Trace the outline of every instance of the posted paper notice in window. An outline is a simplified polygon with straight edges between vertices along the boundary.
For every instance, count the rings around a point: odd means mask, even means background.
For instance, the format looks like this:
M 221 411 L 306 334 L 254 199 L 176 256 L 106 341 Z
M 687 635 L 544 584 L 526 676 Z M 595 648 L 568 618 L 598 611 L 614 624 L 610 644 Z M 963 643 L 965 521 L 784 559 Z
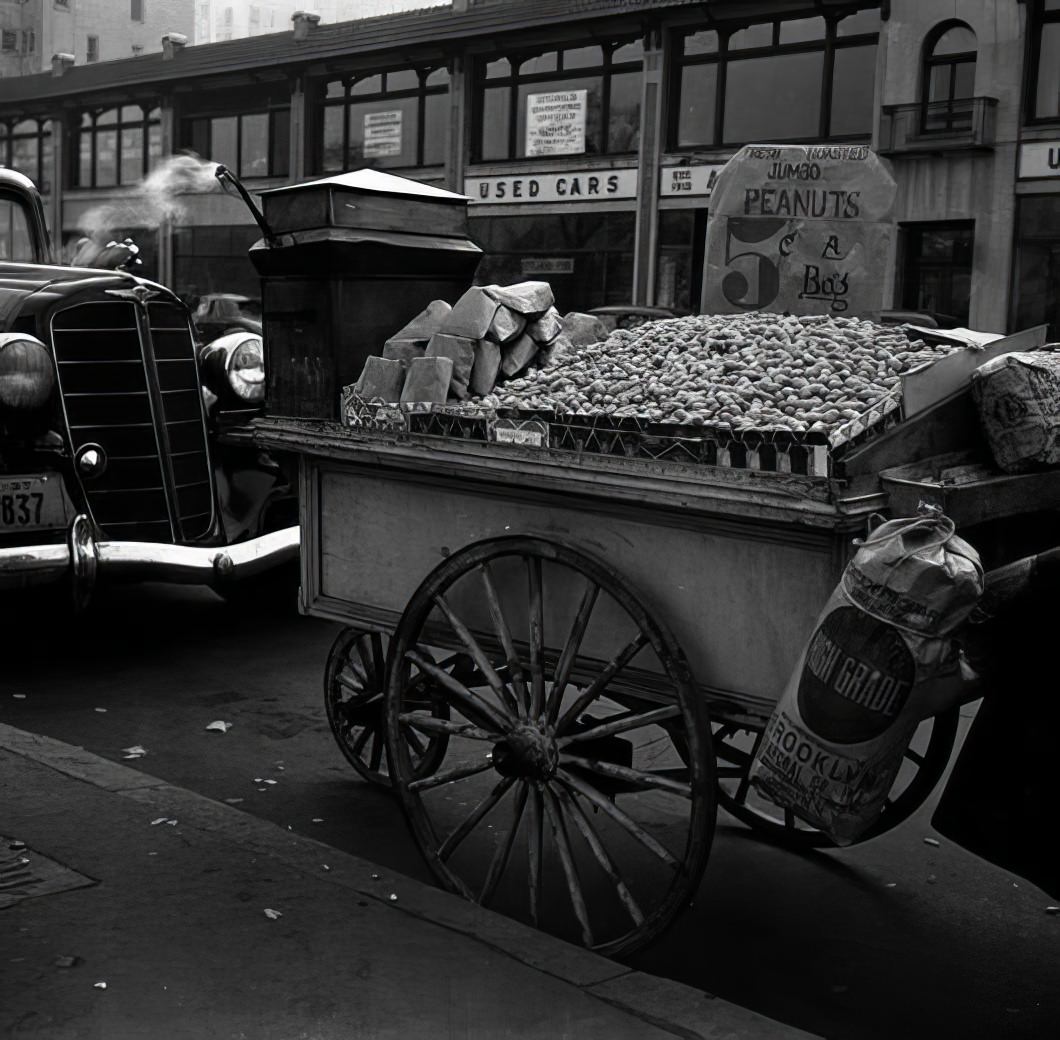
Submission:
M 402 110 L 389 110 L 365 113 L 364 118 L 364 138 L 363 153 L 365 157 L 387 157 L 400 155 L 402 150 Z
M 587 89 L 527 95 L 525 155 L 532 156 L 570 154 L 579 154 L 585 152 L 585 135 L 587 100 Z

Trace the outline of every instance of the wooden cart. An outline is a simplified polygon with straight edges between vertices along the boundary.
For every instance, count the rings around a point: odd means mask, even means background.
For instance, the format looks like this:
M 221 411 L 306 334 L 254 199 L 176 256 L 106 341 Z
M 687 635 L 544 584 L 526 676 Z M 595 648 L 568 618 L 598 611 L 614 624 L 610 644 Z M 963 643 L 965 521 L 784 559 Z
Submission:
M 316 420 L 261 419 L 255 437 L 262 446 L 300 458 L 303 612 L 343 623 L 324 674 L 327 714 L 344 755 L 363 777 L 395 788 L 420 848 L 441 884 L 466 897 L 611 955 L 628 953 L 654 938 L 694 895 L 708 857 L 718 803 L 772 839 L 803 846 L 829 844 L 825 836 L 758 796 L 746 777 L 755 744 L 860 534 L 889 498 L 878 472 L 900 462 L 903 491 L 918 483 L 929 499 L 933 475 L 907 471 L 927 442 L 946 452 L 968 437 L 967 402 L 950 400 L 848 454 L 842 480 L 820 458 L 772 459 L 772 468 L 714 465 L 492 443 L 464 437 L 368 432 Z M 957 709 L 922 723 L 873 835 L 896 825 L 922 803 L 943 773 L 956 736 Z M 996 515 L 1027 513 L 1037 496 L 1056 497 L 1056 475 L 1035 476 L 992 506 Z M 952 508 L 983 511 L 966 486 Z

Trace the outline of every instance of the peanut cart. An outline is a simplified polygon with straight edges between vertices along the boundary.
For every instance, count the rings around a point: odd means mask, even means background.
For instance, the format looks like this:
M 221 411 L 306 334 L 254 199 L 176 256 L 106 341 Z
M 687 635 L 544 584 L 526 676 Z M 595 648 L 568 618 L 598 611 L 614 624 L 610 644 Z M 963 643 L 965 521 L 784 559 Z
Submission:
M 327 712 L 341 748 L 359 775 L 395 789 L 421 850 L 441 885 L 470 899 L 611 955 L 627 953 L 654 938 L 694 895 L 708 856 L 719 802 L 742 821 L 775 839 L 807 847 L 828 839 L 757 795 L 746 777 L 753 749 L 824 604 L 872 514 L 910 512 L 922 498 L 942 504 L 993 567 L 1055 543 L 1049 511 L 1060 505 L 1057 473 L 1001 478 L 975 466 L 982 453 L 969 394 L 935 389 L 911 416 L 894 409 L 867 416 L 837 438 L 727 434 L 544 415 L 478 416 L 440 410 L 366 417 L 359 428 L 315 419 L 260 419 L 255 436 L 261 447 L 298 456 L 301 482 L 302 610 L 344 624 L 326 664 Z M 935 786 L 951 754 L 958 718 L 957 708 L 921 724 L 875 834 L 894 826 L 917 808 Z

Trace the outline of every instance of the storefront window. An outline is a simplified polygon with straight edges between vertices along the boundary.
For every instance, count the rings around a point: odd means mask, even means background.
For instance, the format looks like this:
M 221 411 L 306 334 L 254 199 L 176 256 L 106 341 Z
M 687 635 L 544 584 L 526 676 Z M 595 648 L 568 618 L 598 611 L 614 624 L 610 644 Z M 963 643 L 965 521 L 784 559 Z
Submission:
M 634 217 L 633 213 L 575 214 L 510 217 L 470 217 L 471 236 L 486 251 L 475 276 L 478 284 L 509 284 L 530 278 L 548 280 L 556 297 L 556 305 L 562 314 L 572 310 L 584 311 L 596 306 L 631 302 L 633 289 Z
M 601 45 L 579 46 L 528 56 L 513 55 L 504 60 L 483 60 L 476 69 L 475 159 L 485 161 L 540 156 L 632 153 L 639 148 L 643 47 L 640 40 L 626 40 Z
M 1037 0 L 1035 15 L 1035 49 L 1032 59 L 1031 119 L 1060 119 L 1060 0 Z
M 234 293 L 260 300 L 260 282 L 248 255 L 249 248 L 261 237 L 260 229 L 253 225 L 205 227 L 176 227 L 173 233 L 173 250 L 174 272 L 172 287 L 185 301 L 194 306 L 202 296 L 219 293 Z
M 679 313 L 698 312 L 700 299 L 707 217 L 706 209 L 664 210 L 659 215 L 658 253 L 656 272 L 655 305 L 669 308 Z
M 368 166 L 382 168 L 430 166 L 444 164 L 448 126 L 449 75 L 444 67 L 429 69 L 407 69 L 330 81 L 327 85 L 321 127 L 320 169 L 324 172 L 335 172 Z
M 247 178 L 286 176 L 289 170 L 289 149 L 290 117 L 289 108 L 285 106 L 260 111 L 226 115 L 198 116 L 186 120 L 184 126 L 184 140 L 186 145 L 202 156 L 228 167 L 240 177 Z
M 929 313 L 944 325 L 967 326 L 969 314 L 974 230 L 973 222 L 911 224 L 903 226 L 902 305 L 905 309 Z
M 138 105 L 129 105 L 119 108 L 82 113 L 78 161 L 75 168 L 77 187 L 107 187 L 136 184 L 147 174 L 160 156 L 160 108 L 147 109 Z
M 685 31 L 675 39 L 677 73 L 672 80 L 670 146 L 677 149 L 730 146 L 756 141 L 812 140 L 870 135 L 872 127 L 874 82 L 880 11 L 872 8 L 839 18 L 817 17 L 765 22 L 733 30 Z
M 8 166 L 22 173 L 33 181 L 43 195 L 51 192 L 50 171 L 52 156 L 51 122 L 26 119 L 11 125 L 0 123 L 0 165 Z
M 1041 324 L 1048 324 L 1047 342 L 1060 341 L 1060 194 L 1048 196 L 1026 196 L 1019 199 L 1017 226 L 1017 247 L 1014 328 L 1022 329 Z

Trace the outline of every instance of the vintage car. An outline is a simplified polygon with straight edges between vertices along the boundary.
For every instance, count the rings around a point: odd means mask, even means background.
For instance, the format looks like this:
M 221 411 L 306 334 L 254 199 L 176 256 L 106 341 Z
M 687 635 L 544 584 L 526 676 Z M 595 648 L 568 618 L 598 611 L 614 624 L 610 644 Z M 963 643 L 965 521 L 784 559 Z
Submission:
M 85 606 L 97 581 L 144 580 L 207 585 L 238 599 L 296 567 L 298 540 L 296 499 L 281 468 L 239 432 L 260 408 L 265 393 L 261 337 L 248 330 L 236 331 L 206 345 L 198 343 L 186 306 L 167 288 L 123 271 L 54 264 L 42 201 L 32 182 L 16 172 L 0 168 L 0 608 L 18 609 L 25 590 L 41 586 L 67 587 L 76 606 Z M 120 257 L 120 247 L 94 251 Z

